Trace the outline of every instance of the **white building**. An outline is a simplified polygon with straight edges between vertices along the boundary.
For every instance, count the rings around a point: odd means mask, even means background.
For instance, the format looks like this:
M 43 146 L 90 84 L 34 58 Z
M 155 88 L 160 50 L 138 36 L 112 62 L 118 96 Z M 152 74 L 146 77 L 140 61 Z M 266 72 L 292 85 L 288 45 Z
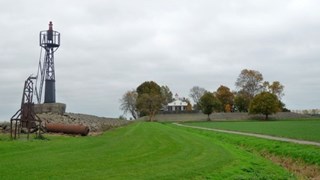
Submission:
M 183 101 L 179 98 L 178 94 L 176 94 L 173 102 L 169 103 L 168 102 L 167 108 L 169 112 L 180 111 L 186 111 L 187 109 L 188 103 Z

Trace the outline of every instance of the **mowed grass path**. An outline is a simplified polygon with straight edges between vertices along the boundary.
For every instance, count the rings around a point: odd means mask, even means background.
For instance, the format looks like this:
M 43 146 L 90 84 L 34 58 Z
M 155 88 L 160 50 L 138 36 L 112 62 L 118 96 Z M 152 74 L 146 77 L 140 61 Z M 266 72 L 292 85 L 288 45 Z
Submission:
M 316 119 L 310 120 L 292 120 L 270 121 L 254 121 L 220 122 L 213 122 L 215 121 L 208 122 L 204 122 L 184 123 L 186 124 L 196 126 L 212 128 L 230 130 L 238 131 L 255 133 L 260 134 L 265 134 L 274 136 L 285 137 L 296 139 L 307 140 L 311 141 L 320 142 L 320 119 Z
M 200 134 L 198 130 L 192 130 L 159 123 L 135 123 L 124 127 L 112 130 L 100 136 L 92 137 L 82 137 L 48 136 L 49 140 L 20 140 L 12 141 L 0 134 L 0 169 L 1 179 L 250 179 L 287 179 L 293 176 L 280 167 L 261 157 L 238 148 L 237 146 L 213 139 L 206 135 Z

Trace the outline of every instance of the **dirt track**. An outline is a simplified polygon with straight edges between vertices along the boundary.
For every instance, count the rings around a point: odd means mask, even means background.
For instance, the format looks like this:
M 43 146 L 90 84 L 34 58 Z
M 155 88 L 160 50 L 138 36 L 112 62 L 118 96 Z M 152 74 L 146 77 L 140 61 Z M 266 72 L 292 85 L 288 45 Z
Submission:
M 192 128 L 206 130 L 220 132 L 232 134 L 236 134 L 241 135 L 250 136 L 267 139 L 280 141 L 289 142 L 300 144 L 311 145 L 320 146 L 320 144 L 319 142 L 315 142 L 311 141 L 302 140 L 287 138 L 273 136 L 260 134 L 249 133 L 236 131 L 225 130 L 209 128 L 202 127 L 190 126 L 177 123 L 173 123 L 173 124 L 180 126 Z

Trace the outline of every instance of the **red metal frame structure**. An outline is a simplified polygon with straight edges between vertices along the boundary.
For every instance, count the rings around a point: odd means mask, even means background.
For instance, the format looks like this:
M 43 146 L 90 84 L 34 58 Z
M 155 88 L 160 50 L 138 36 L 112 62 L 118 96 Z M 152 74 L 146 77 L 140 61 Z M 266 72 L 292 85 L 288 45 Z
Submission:
M 22 97 L 21 107 L 12 117 L 10 121 L 11 133 L 11 138 L 17 139 L 17 133 L 19 138 L 20 137 L 20 133 L 23 128 L 27 129 L 27 137 L 29 140 L 29 134 L 35 132 L 37 136 L 40 136 L 41 130 L 43 129 L 41 125 L 42 122 L 40 118 L 38 117 L 34 111 L 33 95 L 34 91 L 33 87 L 34 85 L 33 81 L 37 78 L 35 77 L 29 76 L 25 82 Z

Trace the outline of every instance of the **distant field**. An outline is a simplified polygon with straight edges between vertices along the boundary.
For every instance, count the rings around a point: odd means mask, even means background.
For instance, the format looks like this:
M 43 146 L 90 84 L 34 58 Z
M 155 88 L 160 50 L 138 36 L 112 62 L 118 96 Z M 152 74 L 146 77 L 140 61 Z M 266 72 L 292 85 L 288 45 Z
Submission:
M 313 120 L 308 119 L 304 120 L 302 119 L 300 120 L 292 120 L 270 121 L 249 121 L 227 122 L 202 122 L 184 123 L 186 124 L 196 126 L 212 128 L 230 130 L 240 131 L 245 132 L 249 132 L 261 134 L 265 134 L 282 137 L 286 137 L 290 138 L 308 140 L 318 142 L 320 142 L 320 119 L 311 119 Z
M 22 139 L 14 141 L 9 140 L 7 135 L 0 135 L 0 169 L 1 179 L 293 179 L 293 175 L 286 170 L 257 154 L 238 147 L 237 142 L 243 140 L 238 137 L 181 127 L 169 124 L 139 122 L 109 131 L 100 136 L 88 137 L 75 137 L 46 135 L 49 140 L 30 140 Z M 316 163 L 320 160 L 312 157 L 318 157 L 318 153 L 312 153 L 307 156 Z M 302 147 L 307 152 L 313 152 L 314 147 L 295 146 L 298 150 Z M 264 141 L 258 140 L 259 144 L 263 142 L 272 146 L 271 141 Z M 278 147 L 282 147 L 282 143 L 275 142 Z M 295 148 L 290 148 L 292 153 Z M 252 137 L 252 143 L 256 143 Z

